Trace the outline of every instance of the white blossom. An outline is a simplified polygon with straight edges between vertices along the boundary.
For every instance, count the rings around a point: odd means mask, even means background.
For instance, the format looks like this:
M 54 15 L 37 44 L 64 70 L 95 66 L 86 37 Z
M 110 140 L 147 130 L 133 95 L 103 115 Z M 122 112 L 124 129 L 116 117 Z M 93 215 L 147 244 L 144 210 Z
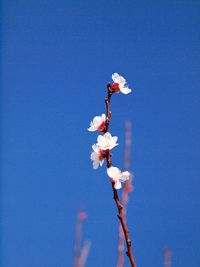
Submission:
M 109 150 L 110 150 L 119 144 L 116 143 L 118 138 L 117 136 L 113 136 L 113 138 L 109 132 L 106 132 L 103 136 L 101 135 L 98 136 L 97 140 L 97 144 L 96 144 L 100 149 L 104 151 Z
M 107 169 L 107 173 L 110 178 L 112 178 L 115 184 L 114 183 L 114 188 L 116 189 L 120 189 L 122 187 L 121 182 L 124 182 L 130 178 L 130 173 L 127 171 L 123 172 L 119 169 L 116 167 L 111 167 Z
M 126 87 L 126 82 L 125 78 L 118 74 L 119 73 L 114 73 L 113 75 L 112 73 L 112 78 L 114 82 L 114 85 L 113 86 L 116 92 L 117 92 L 121 91 L 123 94 L 127 94 L 131 92 L 132 91 L 127 85 Z
M 100 115 L 102 116 L 95 116 L 91 122 L 90 123 L 90 128 L 89 126 L 88 131 L 94 131 L 98 130 L 99 131 L 103 131 L 104 129 L 104 127 L 106 119 L 106 115 L 104 114 Z
M 104 161 L 104 157 L 103 153 L 100 148 L 96 145 L 95 144 L 92 146 L 93 152 L 91 154 L 90 158 L 93 162 L 93 169 L 96 169 L 100 166 L 98 165 L 102 166 Z

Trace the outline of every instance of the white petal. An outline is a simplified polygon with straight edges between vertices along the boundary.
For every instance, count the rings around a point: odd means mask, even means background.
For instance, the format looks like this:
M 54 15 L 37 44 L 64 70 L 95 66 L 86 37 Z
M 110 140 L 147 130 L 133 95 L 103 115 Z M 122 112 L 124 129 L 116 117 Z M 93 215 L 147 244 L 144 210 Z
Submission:
M 105 114 L 100 115 L 102 116 L 95 116 L 91 122 L 90 123 L 90 128 L 89 126 L 88 131 L 96 131 L 98 128 L 102 123 L 103 122 L 105 121 Z
M 90 159 L 94 161 L 97 161 L 98 159 L 98 154 L 97 153 L 93 151 L 90 156 Z
M 88 131 L 96 131 L 97 129 L 96 125 L 91 125 L 88 129 Z
M 131 172 L 126 171 L 124 173 L 123 171 L 120 179 L 121 181 L 125 181 L 129 179 L 131 174 L 129 173 Z
M 115 190 L 116 189 L 120 189 L 122 186 L 120 181 L 116 181 L 114 185 Z
M 96 169 L 99 167 L 99 158 L 97 153 L 93 151 L 90 156 L 90 158 L 93 162 L 93 168 Z
M 99 166 L 99 162 L 97 162 L 93 161 L 93 169 L 97 169 Z
M 108 144 L 107 146 L 108 140 L 107 142 L 106 134 L 103 135 L 105 136 L 100 135 L 98 136 L 97 141 L 97 147 L 98 145 L 100 149 L 104 150 L 108 149 Z
M 103 121 L 105 122 L 106 120 L 106 115 L 105 114 L 101 114 L 103 115 L 101 116 Z
M 115 143 L 117 142 L 118 138 L 119 137 L 115 136 L 113 137 L 112 138 L 112 142 Z
M 105 138 L 107 139 L 111 139 L 112 137 L 110 133 L 108 132 L 107 131 L 104 135 Z
M 104 142 L 104 139 L 102 135 L 99 135 L 97 138 L 97 143 L 101 143 L 100 144 Z
M 101 116 L 95 116 L 93 120 L 94 122 L 99 123 L 101 120 Z
M 102 150 L 104 150 L 106 147 L 106 141 L 104 137 L 102 136 L 98 136 L 97 141 L 97 146 Z
M 111 168 L 107 168 L 107 173 L 109 177 L 115 179 L 118 175 L 119 177 L 120 172 L 121 173 L 119 169 L 116 167 L 109 167 Z
M 112 78 L 114 83 L 117 83 L 118 81 L 119 74 L 115 73 L 113 75 L 112 73 Z
M 129 93 L 132 91 L 130 88 L 126 87 L 120 87 L 120 91 L 124 94 L 128 94 Z
M 95 144 L 93 146 L 92 144 L 92 149 L 98 154 L 100 150 L 98 146 Z
M 118 143 L 116 143 L 118 138 L 118 137 L 115 136 L 113 137 L 112 138 L 110 141 L 109 149 L 111 149 L 118 145 Z
M 119 145 L 117 144 L 116 144 L 118 137 L 117 136 L 113 136 L 111 142 L 111 144 Z
M 100 162 L 100 166 L 102 166 L 104 162 L 104 160 L 103 158 Z
M 126 84 L 126 80 L 123 78 L 125 77 L 123 77 L 117 73 L 113 73 L 115 74 L 112 74 L 112 78 L 115 84 L 116 83 L 117 83 L 123 86 L 124 85 Z
M 113 143 L 109 145 L 108 149 L 110 150 L 119 144 L 117 143 Z

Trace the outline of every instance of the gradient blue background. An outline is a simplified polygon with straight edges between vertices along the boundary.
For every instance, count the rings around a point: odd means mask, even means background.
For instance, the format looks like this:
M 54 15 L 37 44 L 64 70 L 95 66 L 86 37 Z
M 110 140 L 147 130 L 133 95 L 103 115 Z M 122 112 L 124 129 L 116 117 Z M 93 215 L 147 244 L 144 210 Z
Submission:
M 199 195 L 200 179 L 200 121 L 199 116 L 200 104 L 200 0 L 158 1 L 104 0 L 100 1 L 38 0 L 2 0 L 2 46 L 1 141 L 1 267 L 65 267 L 72 266 L 74 234 L 77 210 L 82 207 L 90 214 L 84 225 L 84 238 L 92 240 L 92 246 L 86 267 L 106 267 L 115 266 L 117 257 L 118 223 L 110 185 L 105 173 L 105 166 L 97 171 L 93 171 L 89 157 L 91 146 L 96 140 L 97 134 L 91 134 L 86 130 L 93 116 L 103 113 L 107 82 L 111 81 L 111 73 L 117 72 L 125 76 L 134 93 L 126 96 L 121 94 L 113 96 L 112 107 L 113 115 L 112 120 L 111 133 L 119 137 L 119 146 L 113 150 L 113 164 L 119 167 L 123 167 L 124 137 L 124 125 L 126 119 L 131 119 L 133 126 L 132 169 L 135 175 L 134 183 L 135 189 L 131 196 L 128 211 L 128 222 L 134 246 L 134 253 L 138 266 L 158 267 L 163 266 L 162 249 L 167 244 L 173 252 L 172 266 L 191 267 L 200 267 L 200 199 Z M 125 266 L 129 266 L 127 259 Z

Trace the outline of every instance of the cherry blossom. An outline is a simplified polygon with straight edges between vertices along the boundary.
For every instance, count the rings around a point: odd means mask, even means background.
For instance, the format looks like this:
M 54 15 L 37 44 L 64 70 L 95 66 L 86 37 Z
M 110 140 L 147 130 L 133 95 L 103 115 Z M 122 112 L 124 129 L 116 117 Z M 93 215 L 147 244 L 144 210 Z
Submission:
M 98 165 L 102 166 L 104 161 L 104 156 L 103 152 L 98 146 L 94 144 L 92 147 L 93 151 L 94 152 L 92 152 L 90 157 L 93 162 L 93 169 L 96 169 L 100 166 Z
M 121 182 L 124 182 L 130 178 L 130 173 L 127 171 L 123 172 L 119 169 L 116 167 L 111 167 L 107 169 L 107 173 L 110 178 L 115 182 L 114 187 L 116 189 L 120 189 L 122 187 Z
M 97 131 L 102 132 L 104 129 L 104 127 L 106 119 L 106 115 L 104 114 L 100 115 L 102 116 L 95 116 L 91 122 L 90 123 L 90 128 L 89 126 L 88 131 L 94 131 L 99 130 Z
M 120 90 L 123 94 L 127 94 L 131 92 L 132 91 L 127 85 L 126 87 L 126 82 L 125 78 L 118 74 L 119 73 L 114 73 L 113 75 L 112 73 L 112 78 L 114 82 L 114 84 L 112 86 L 115 91 L 116 92 L 120 92 Z
M 98 136 L 97 140 L 97 144 L 96 144 L 100 149 L 104 151 L 109 150 L 110 150 L 119 144 L 116 143 L 118 138 L 117 136 L 113 136 L 112 138 L 112 135 L 108 132 L 106 132 L 103 136 L 101 135 Z

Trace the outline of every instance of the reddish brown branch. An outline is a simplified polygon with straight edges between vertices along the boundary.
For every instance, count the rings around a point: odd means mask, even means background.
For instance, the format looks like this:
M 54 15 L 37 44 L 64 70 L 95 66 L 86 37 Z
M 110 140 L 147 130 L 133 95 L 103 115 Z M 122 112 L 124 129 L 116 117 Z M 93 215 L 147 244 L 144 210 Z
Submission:
M 125 144 L 124 163 L 124 169 L 128 171 L 130 170 L 131 152 L 131 122 L 127 120 L 125 124 L 126 129 L 125 138 Z M 129 179 L 130 180 L 125 181 L 125 184 L 122 191 L 121 198 L 123 209 L 124 219 L 126 220 L 127 207 L 128 203 L 128 196 L 131 191 L 133 191 L 133 187 L 131 184 L 132 178 L 132 174 Z M 123 267 L 124 265 L 124 252 L 123 254 L 124 248 L 124 242 L 125 238 L 123 232 L 123 230 L 121 224 L 119 226 L 119 235 L 118 250 L 118 254 L 117 267 Z
M 117 191 L 114 187 L 114 183 L 112 181 L 113 197 L 116 203 L 118 210 L 118 217 L 120 221 L 124 234 L 126 242 L 127 250 L 127 252 L 126 253 L 129 258 L 131 265 L 131 266 L 136 267 L 136 264 L 133 256 L 131 242 L 129 235 L 129 233 L 128 229 L 126 225 L 126 223 L 123 212 L 123 207 L 119 200 Z
M 105 98 L 106 110 L 106 116 L 105 129 L 104 131 L 105 133 L 109 131 L 109 126 L 111 115 L 110 106 L 110 102 L 112 95 L 114 92 L 114 91 L 110 83 L 107 86 L 108 91 L 108 95 L 106 99 Z
M 126 242 L 127 250 L 127 252 L 126 253 L 129 259 L 130 263 L 132 267 L 136 267 L 136 264 L 133 255 L 132 251 L 132 247 L 128 229 L 126 225 L 125 216 L 124 218 L 123 210 L 123 206 L 120 202 L 117 191 L 114 187 L 114 183 L 112 180 L 112 183 L 113 197 L 117 207 L 118 211 L 118 216 L 120 223 L 122 227 Z M 109 131 L 110 119 L 111 118 L 110 103 L 113 92 L 114 94 L 114 89 L 113 89 L 111 84 L 108 84 L 107 87 L 108 91 L 108 95 L 106 99 L 105 98 L 106 110 L 106 118 L 105 129 L 104 131 L 105 133 Z M 106 154 L 107 169 L 108 167 L 109 169 L 112 165 L 111 160 L 111 155 L 109 149 Z

